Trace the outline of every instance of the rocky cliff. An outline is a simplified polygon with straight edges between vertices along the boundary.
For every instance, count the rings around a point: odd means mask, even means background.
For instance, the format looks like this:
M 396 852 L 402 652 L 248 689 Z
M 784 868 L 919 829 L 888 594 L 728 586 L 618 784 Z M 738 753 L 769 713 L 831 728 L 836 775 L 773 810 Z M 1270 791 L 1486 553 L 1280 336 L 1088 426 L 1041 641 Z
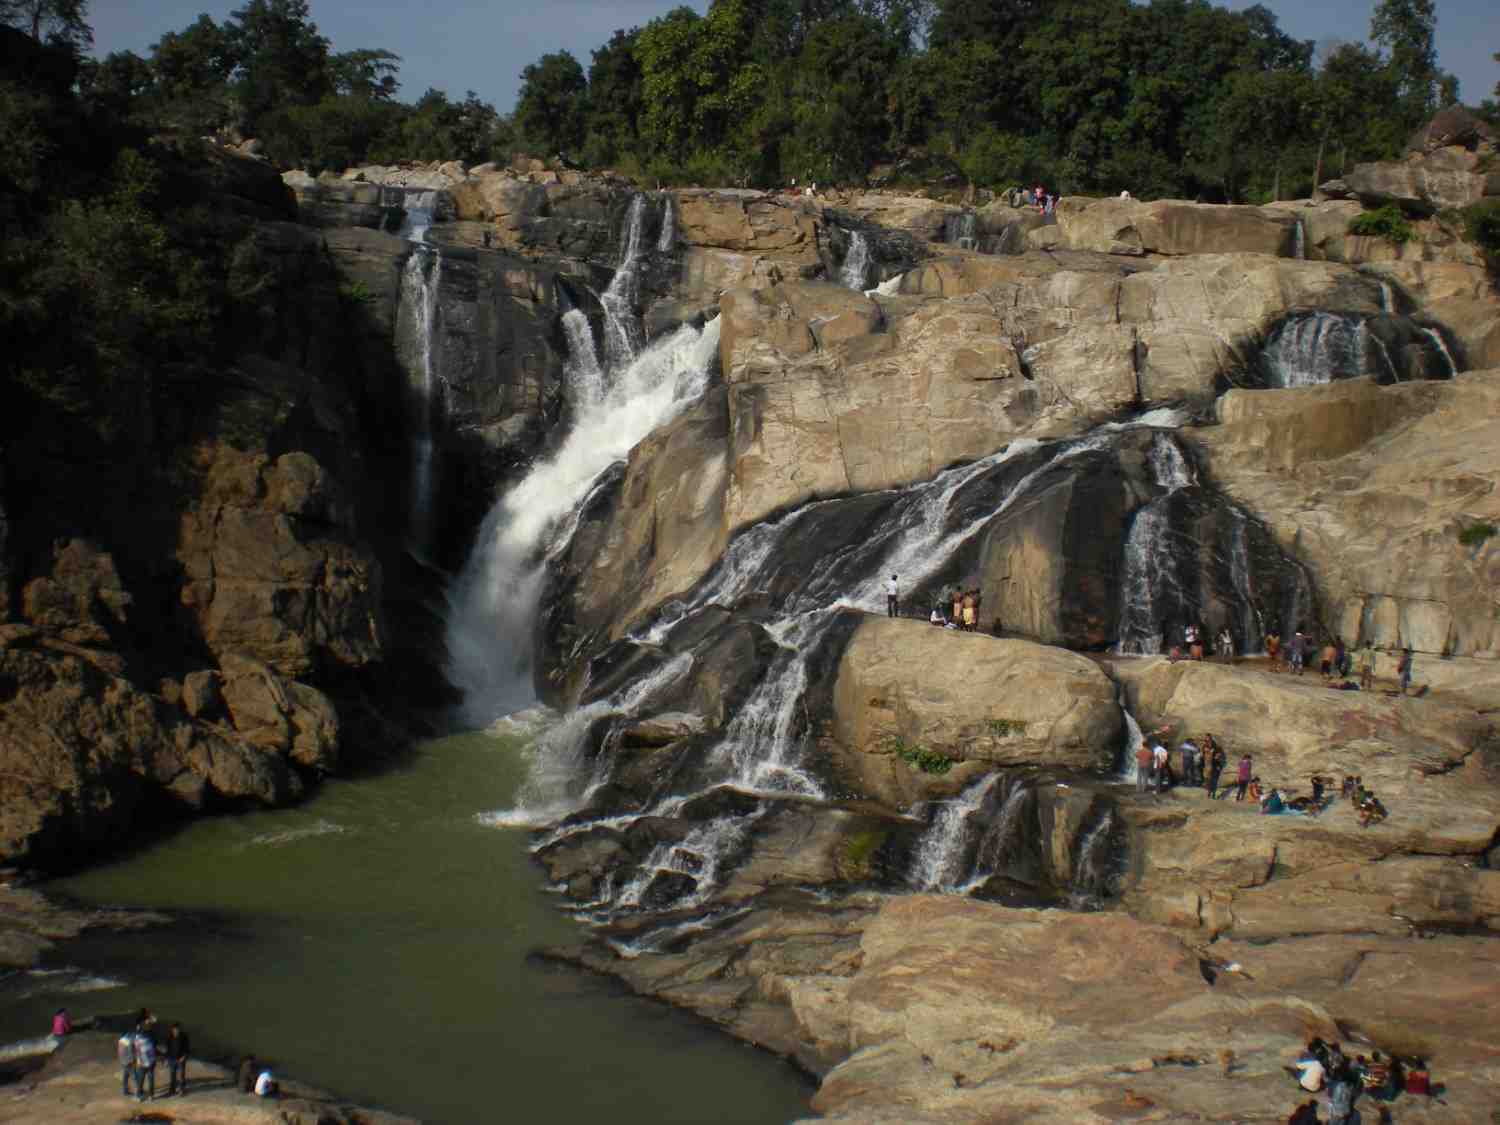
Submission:
M 822 197 L 706 190 L 650 192 L 560 169 L 439 166 L 286 175 L 300 221 L 264 221 L 256 234 L 283 301 L 211 400 L 180 412 L 173 456 L 116 485 L 97 520 L 56 519 L 99 469 L 48 485 L 66 442 L 6 452 L 4 663 L 8 856 L 36 862 L 83 855 L 168 809 L 291 799 L 318 772 L 350 765 L 349 718 L 387 674 L 449 659 L 421 602 L 498 538 L 496 496 L 522 496 L 534 535 L 483 580 L 537 597 L 493 626 L 561 717 L 539 745 L 537 858 L 595 931 L 563 956 L 689 1008 L 824 1075 L 817 1109 L 845 1121 L 1284 1115 L 1291 1097 L 1279 1068 L 1311 1032 L 1438 1056 L 1461 1111 L 1488 1103 L 1497 1063 L 1476 1019 L 1423 1009 L 1424 996 L 1456 996 L 1492 972 L 1497 828 L 1495 392 L 1500 303 L 1478 252 L 1435 219 L 1402 248 L 1348 234 L 1349 199 L 1242 208 L 1065 198 L 1053 220 L 1000 203 L 973 210 L 876 192 Z M 1392 814 L 1367 828 L 1344 801 L 1313 817 L 1276 817 L 1190 789 L 1144 796 L 1121 780 L 1136 723 L 1250 752 L 1266 782 L 1305 792 L 1310 775 L 1362 774 Z M 1301 630 L 1379 647 L 1378 687 L 1390 687 L 1396 648 L 1415 648 L 1421 700 L 1274 675 L 1258 657 L 1265 633 Z M 609 397 L 644 355 L 663 423 L 595 464 L 575 439 L 607 451 L 644 406 Z M 1159 655 L 1190 620 L 1234 635 L 1239 664 L 1174 664 Z M 957 589 L 977 594 L 978 631 L 958 633 L 925 622 Z M 573 489 L 554 513 L 541 476 Z M 881 617 L 894 575 L 901 619 Z

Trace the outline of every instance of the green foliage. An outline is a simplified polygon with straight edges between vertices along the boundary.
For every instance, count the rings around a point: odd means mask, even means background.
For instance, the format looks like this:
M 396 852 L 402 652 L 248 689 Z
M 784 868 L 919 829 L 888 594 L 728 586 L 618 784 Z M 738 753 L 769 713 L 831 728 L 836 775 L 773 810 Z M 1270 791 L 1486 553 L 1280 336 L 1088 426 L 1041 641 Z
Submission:
M 1500 531 L 1494 524 L 1484 521 L 1479 521 L 1460 528 L 1458 532 L 1458 540 L 1464 547 L 1476 548 L 1481 546 Z
M 1348 223 L 1348 232 L 1357 236 L 1382 237 L 1397 243 L 1405 243 L 1415 237 L 1415 231 L 1400 209 L 1393 203 L 1372 211 L 1363 212 Z
M 888 749 L 913 768 L 925 773 L 936 775 L 943 775 L 950 771 L 954 763 L 954 759 L 919 744 L 908 743 L 900 736 L 893 736 L 887 743 Z
M 340 286 L 338 292 L 341 299 L 360 304 L 370 304 L 376 300 L 376 296 L 363 281 L 357 280 Z
M 1462 210 L 1462 224 L 1466 239 L 1483 249 L 1491 258 L 1492 262 L 1500 257 L 1500 199 L 1484 199 Z
M 514 118 L 523 136 L 532 147 L 549 154 L 576 151 L 583 143 L 588 82 L 580 65 L 571 53 L 564 51 L 543 56 L 537 63 L 527 66 L 522 73 L 523 81 Z
M 996 737 L 1007 737 L 1013 734 L 1024 735 L 1028 727 L 1027 721 L 1003 718 L 986 721 L 986 729 Z
M 843 842 L 837 867 L 841 877 L 848 880 L 857 881 L 869 879 L 872 874 L 872 859 L 889 837 L 889 831 L 884 829 L 869 829 L 851 833 Z

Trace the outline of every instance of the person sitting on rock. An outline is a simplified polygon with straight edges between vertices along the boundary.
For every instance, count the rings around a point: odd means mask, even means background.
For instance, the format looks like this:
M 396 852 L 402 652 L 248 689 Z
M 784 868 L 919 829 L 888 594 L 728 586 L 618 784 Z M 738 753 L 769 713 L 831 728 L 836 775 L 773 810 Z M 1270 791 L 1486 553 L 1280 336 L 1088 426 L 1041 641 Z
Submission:
M 1326 1072 L 1323 1059 L 1326 1051 L 1318 1051 L 1310 1044 L 1308 1050 L 1293 1064 L 1299 1085 L 1308 1092 L 1315 1093 L 1324 1088 Z M 1314 1041 L 1321 1045 L 1321 1040 Z
M 1267 795 L 1260 801 L 1262 815 L 1278 815 L 1284 812 L 1286 807 L 1285 799 L 1279 789 L 1273 787 Z
M 1392 1082 L 1392 1069 L 1391 1062 L 1377 1050 L 1372 1053 L 1371 1059 L 1365 1067 L 1363 1074 L 1363 1086 L 1367 1095 L 1378 1100 L 1386 1100 L 1394 1096 L 1395 1092 Z
M 1287 1119 L 1287 1125 L 1320 1125 L 1320 1119 L 1318 1115 L 1318 1104 L 1316 1100 L 1310 1100 L 1298 1106 Z
M 1358 814 L 1361 828 L 1367 828 L 1372 824 L 1381 822 L 1388 818 L 1388 813 L 1382 802 L 1372 793 L 1367 793 L 1366 798 L 1358 807 Z
M 254 1093 L 258 1097 L 275 1099 L 278 1095 L 279 1086 L 271 1069 L 261 1071 L 255 1082 Z
M 931 611 L 929 619 L 930 624 L 937 626 L 942 626 L 947 623 L 938 606 L 934 606 Z

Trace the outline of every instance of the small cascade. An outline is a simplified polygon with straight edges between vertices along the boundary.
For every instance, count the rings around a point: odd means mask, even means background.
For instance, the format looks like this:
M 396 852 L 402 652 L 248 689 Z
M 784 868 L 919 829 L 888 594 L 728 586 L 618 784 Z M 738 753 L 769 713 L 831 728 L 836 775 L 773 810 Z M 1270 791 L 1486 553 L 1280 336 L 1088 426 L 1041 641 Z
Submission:
M 1027 814 L 1036 795 L 1036 790 L 1024 782 L 1018 781 L 1013 785 L 1001 805 L 999 814 L 981 838 L 976 853 L 972 872 L 959 891 L 967 895 L 981 890 L 993 876 L 1013 871 L 1018 863 L 1023 862 L 1031 842 L 1027 837 L 1027 829 L 1035 820 L 1028 820 Z
M 405 191 L 402 203 L 405 213 L 400 227 L 397 233 L 401 237 L 413 242 L 425 242 L 427 233 L 434 219 L 438 193 L 434 191 Z
M 1160 432 L 1153 440 L 1148 457 L 1155 483 L 1164 490 L 1162 495 L 1140 508 L 1132 518 L 1124 549 L 1124 574 L 1121 585 L 1121 611 L 1116 651 L 1121 654 L 1157 654 L 1161 653 L 1163 626 L 1169 610 L 1176 611 L 1187 602 L 1179 565 L 1181 554 L 1171 523 L 1171 507 L 1174 495 L 1197 482 L 1175 441 L 1168 435 Z
M 615 370 L 631 362 L 639 351 L 641 332 L 635 309 L 638 296 L 639 271 L 647 208 L 646 196 L 639 194 L 633 197 L 627 211 L 621 238 L 620 259 L 610 284 L 600 296 L 605 315 L 605 355 L 609 369 Z
M 966 882 L 972 853 L 980 831 L 973 818 L 985 805 L 992 791 L 1004 775 L 995 771 L 972 784 L 956 799 L 939 802 L 929 828 L 922 837 L 914 853 L 909 879 L 910 884 L 921 890 L 955 892 Z M 1024 797 L 1025 791 L 1018 788 L 1007 803 L 1008 809 L 1017 796 Z
M 1106 811 L 1099 821 L 1085 833 L 1078 845 L 1078 851 L 1073 870 L 1072 895 L 1075 904 L 1080 905 L 1095 902 L 1111 893 L 1115 877 L 1111 847 L 1111 837 L 1116 826 L 1116 813 L 1111 809 Z
M 1294 224 L 1293 245 L 1293 257 L 1297 260 L 1306 260 L 1306 235 L 1303 217 L 1298 216 Z
M 1346 314 L 1319 311 L 1290 317 L 1282 321 L 1272 332 L 1262 353 L 1262 363 L 1269 386 L 1287 388 L 1325 384 L 1336 378 L 1364 375 L 1368 367 L 1368 334 L 1364 329 L 1364 318 Z
M 1428 326 L 1420 326 L 1420 331 L 1433 345 L 1437 355 L 1441 357 L 1443 368 L 1442 378 L 1451 379 L 1455 377 L 1459 369 L 1442 333 L 1436 329 Z
M 778 655 L 750 698 L 741 706 L 713 753 L 716 761 L 729 769 L 728 784 L 748 792 L 823 797 L 822 787 L 802 766 L 805 744 L 812 732 L 806 728 L 804 700 L 809 681 L 808 662 L 836 617 L 826 612 L 784 618 L 768 625 L 766 630 L 779 648 Z
M 605 378 L 597 357 L 592 329 L 586 315 L 578 308 L 570 308 L 562 315 L 561 322 L 568 349 L 565 371 L 576 409 L 580 410 L 590 406 L 596 406 L 604 398 Z
M 402 271 L 397 319 L 397 337 L 402 342 L 401 355 L 411 389 L 412 441 L 411 491 L 408 501 L 408 526 L 412 546 L 421 555 L 431 546 L 431 526 L 435 495 L 434 440 L 441 404 L 440 382 L 434 353 L 439 319 L 438 297 L 442 263 L 441 252 L 418 241 L 411 248 Z
M 1395 312 L 1393 287 L 1390 282 L 1383 279 L 1380 283 L 1381 305 L 1381 311 L 1387 314 L 1391 314 Z
M 867 288 L 871 262 L 868 240 L 863 232 L 858 230 L 850 230 L 849 235 L 849 243 L 840 272 L 840 284 L 847 288 L 862 292 Z
M 1120 773 L 1122 780 L 1132 784 L 1138 781 L 1138 764 L 1135 757 L 1144 744 L 1144 735 L 1135 717 L 1125 704 L 1122 684 L 1120 706 L 1124 724 L 1124 759 Z
M 899 293 L 901 282 L 905 275 L 898 274 L 880 283 L 871 289 L 866 291 L 867 295 L 893 296 Z
M 1250 556 L 1247 517 L 1237 505 L 1231 508 L 1233 522 L 1229 559 L 1231 584 L 1240 601 L 1240 617 L 1237 638 L 1239 655 L 1249 655 L 1262 652 L 1265 624 L 1260 611 L 1254 585 Z
M 548 553 L 561 549 L 576 522 L 575 509 L 590 493 L 599 474 L 626 456 L 636 443 L 681 411 L 705 389 L 718 344 L 719 327 L 716 319 L 699 330 L 686 325 L 650 346 L 616 376 L 604 395 L 584 405 L 561 444 L 491 508 L 461 574 L 450 589 L 447 635 L 450 680 L 464 693 L 463 717 L 473 726 L 482 726 L 531 702 L 534 696 L 531 680 L 532 629 Z
M 944 242 L 965 250 L 974 250 L 978 248 L 977 225 L 977 213 L 966 210 L 955 215 L 951 215 L 944 221 Z
M 724 815 L 695 826 L 682 841 L 659 843 L 611 904 L 615 909 L 663 908 L 688 909 L 702 905 L 719 884 L 721 871 L 744 844 L 752 827 L 766 812 L 763 806 L 744 815 Z
M 656 246 L 658 253 L 667 253 L 672 250 L 676 239 L 676 217 L 673 196 L 667 195 L 664 201 L 662 223 Z

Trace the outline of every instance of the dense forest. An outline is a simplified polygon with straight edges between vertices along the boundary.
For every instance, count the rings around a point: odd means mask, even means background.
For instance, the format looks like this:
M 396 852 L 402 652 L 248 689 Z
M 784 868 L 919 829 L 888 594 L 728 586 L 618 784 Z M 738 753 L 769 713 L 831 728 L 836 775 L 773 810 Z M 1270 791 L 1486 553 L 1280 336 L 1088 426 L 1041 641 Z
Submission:
M 549 53 L 525 68 L 515 111 L 506 115 L 471 92 L 460 101 L 433 89 L 411 102 L 400 100 L 399 57 L 378 47 L 336 52 L 314 23 L 306 0 L 251 0 L 219 24 L 207 16 L 157 42 L 146 58 L 124 51 L 82 63 L 76 88 L 83 100 L 151 134 L 255 137 L 276 164 L 317 169 L 402 159 L 457 159 L 471 164 L 524 151 L 655 181 L 768 186 L 795 179 L 853 183 L 890 164 L 919 170 L 938 167 L 980 186 L 1040 181 L 1064 192 L 1109 192 L 1247 201 L 1307 194 L 1316 175 L 1331 176 L 1352 162 L 1392 156 L 1433 110 L 1458 99 L 1457 82 L 1436 65 L 1434 0 L 1377 0 L 1368 30 L 1371 43 L 1297 41 L 1261 5 L 1235 12 L 1196 0 L 713 0 L 704 16 L 685 6 L 613 37 L 594 51 L 587 69 L 568 52 Z M 61 45 L 87 45 L 81 0 L 0 0 L 0 20 Z

